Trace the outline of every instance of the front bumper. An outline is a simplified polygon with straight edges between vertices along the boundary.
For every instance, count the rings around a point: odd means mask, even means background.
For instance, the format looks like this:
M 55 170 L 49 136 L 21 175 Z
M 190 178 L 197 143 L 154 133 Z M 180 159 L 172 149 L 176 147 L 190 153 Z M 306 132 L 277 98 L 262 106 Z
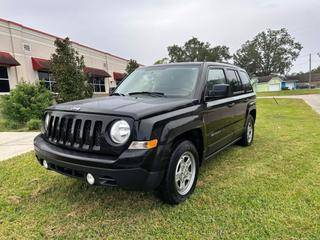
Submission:
M 95 179 L 95 184 L 100 185 L 119 186 L 128 189 L 149 191 L 154 189 L 160 185 L 163 175 L 163 171 L 149 171 L 141 167 L 127 165 L 127 167 L 122 165 L 117 164 L 120 160 L 114 157 L 102 155 L 85 153 L 81 153 L 74 151 L 64 149 L 47 142 L 39 134 L 34 141 L 34 145 L 35 153 L 40 164 L 45 160 L 47 161 L 49 169 L 68 176 L 84 179 L 87 173 L 91 173 Z M 141 152 L 136 155 L 132 154 L 128 155 L 132 157 L 133 162 L 137 162 L 137 158 L 141 157 Z M 125 158 L 130 162 L 128 156 Z

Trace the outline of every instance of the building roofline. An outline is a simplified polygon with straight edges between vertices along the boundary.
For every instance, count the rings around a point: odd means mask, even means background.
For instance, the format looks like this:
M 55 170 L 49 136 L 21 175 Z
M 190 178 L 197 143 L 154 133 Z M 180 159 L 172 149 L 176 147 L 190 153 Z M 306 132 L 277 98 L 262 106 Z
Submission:
M 0 21 L 9 24 L 13 24 L 25 29 L 36 32 L 42 34 L 43 34 L 50 37 L 61 39 L 64 39 L 55 35 L 44 32 L 40 30 L 35 29 L 21 24 L 13 21 L 8 20 L 1 18 L 0 17 Z M 79 46 L 82 47 L 95 51 L 99 52 L 103 54 L 107 54 L 108 55 L 125 61 L 129 61 L 128 59 L 121 57 L 115 55 L 108 52 L 107 52 L 90 47 L 80 43 L 74 41 L 70 41 L 70 42 Z

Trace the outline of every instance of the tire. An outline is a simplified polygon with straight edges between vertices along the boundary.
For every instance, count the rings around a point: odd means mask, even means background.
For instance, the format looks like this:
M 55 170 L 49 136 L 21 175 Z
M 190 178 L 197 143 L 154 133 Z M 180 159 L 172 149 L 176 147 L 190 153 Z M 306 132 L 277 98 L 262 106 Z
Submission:
M 240 145 L 245 146 L 249 146 L 253 143 L 254 135 L 254 123 L 255 123 L 254 119 L 250 113 L 247 118 L 247 119 L 244 132 L 243 133 L 242 137 L 240 141 Z
M 178 204 L 186 200 L 193 192 L 195 188 L 197 180 L 199 168 L 199 155 L 196 148 L 192 142 L 185 140 L 176 145 L 173 151 L 163 180 L 158 190 L 158 194 L 161 199 L 165 202 L 173 205 Z

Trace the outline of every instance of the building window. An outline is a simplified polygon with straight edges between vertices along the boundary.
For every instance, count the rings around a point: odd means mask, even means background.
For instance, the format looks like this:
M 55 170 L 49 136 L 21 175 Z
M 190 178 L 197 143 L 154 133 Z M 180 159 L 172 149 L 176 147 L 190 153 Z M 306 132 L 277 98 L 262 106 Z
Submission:
M 92 76 L 89 81 L 93 88 L 93 91 L 96 92 L 105 92 L 105 77 L 97 76 Z
M 10 92 L 10 88 L 8 76 L 7 67 L 0 66 L 0 92 Z
M 54 90 L 54 86 L 56 82 L 55 82 L 53 78 L 52 73 L 44 71 L 38 71 L 38 76 L 40 81 L 44 81 L 46 88 L 53 92 Z

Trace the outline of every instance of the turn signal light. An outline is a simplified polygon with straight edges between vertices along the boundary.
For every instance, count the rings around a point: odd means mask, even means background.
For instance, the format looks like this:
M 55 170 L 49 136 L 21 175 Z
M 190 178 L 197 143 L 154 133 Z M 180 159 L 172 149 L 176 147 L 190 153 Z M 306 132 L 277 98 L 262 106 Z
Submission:
M 129 149 L 152 149 L 157 147 L 158 141 L 157 139 L 152 139 L 154 140 L 144 141 L 133 141 L 129 147 Z

